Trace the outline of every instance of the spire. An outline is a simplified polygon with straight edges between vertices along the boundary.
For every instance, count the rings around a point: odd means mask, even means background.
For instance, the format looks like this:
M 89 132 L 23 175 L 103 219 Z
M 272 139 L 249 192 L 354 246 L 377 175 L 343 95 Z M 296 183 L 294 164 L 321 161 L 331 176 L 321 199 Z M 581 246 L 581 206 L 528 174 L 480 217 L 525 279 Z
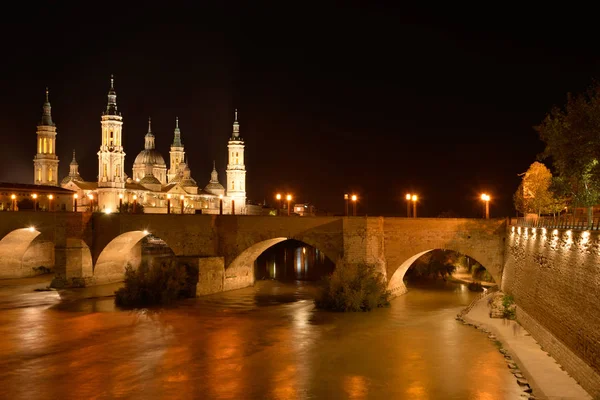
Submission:
M 232 135 L 232 139 L 239 139 L 239 130 L 238 113 L 237 109 L 235 109 L 234 116 L 233 131 Z
M 155 148 L 155 137 L 151 130 L 151 117 L 149 117 L 148 120 L 148 131 L 146 135 L 145 136 L 145 150 L 150 150 Z
M 43 105 L 43 113 L 42 118 L 41 125 L 50 126 L 54 126 L 54 123 L 52 122 L 51 113 L 51 106 L 49 100 L 49 92 L 48 87 L 46 87 L 45 96 L 45 101 Z
M 210 183 L 218 183 L 218 172 L 216 171 L 216 167 L 214 159 L 213 161 L 213 169 L 211 173 L 211 178 Z
M 176 117 L 176 126 L 174 132 L 174 138 L 173 142 L 172 147 L 183 147 L 183 145 L 181 141 L 181 136 L 178 121 L 178 117 Z
M 73 150 L 73 158 L 70 164 L 71 165 L 78 165 L 77 160 L 76 162 L 75 150 Z
M 116 92 L 114 88 L 114 77 L 111 73 L 111 78 L 110 80 L 111 84 L 110 89 L 108 93 L 108 102 L 106 111 L 106 115 L 117 115 Z

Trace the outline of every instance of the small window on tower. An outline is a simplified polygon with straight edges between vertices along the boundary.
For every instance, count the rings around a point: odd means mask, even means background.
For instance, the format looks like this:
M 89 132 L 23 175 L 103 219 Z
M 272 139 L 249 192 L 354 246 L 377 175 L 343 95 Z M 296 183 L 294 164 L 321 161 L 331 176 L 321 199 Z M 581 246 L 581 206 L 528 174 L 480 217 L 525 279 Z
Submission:
M 50 181 L 50 183 L 53 179 L 52 180 L 53 175 L 53 171 L 52 168 L 50 168 L 48 174 L 48 181 Z
M 111 130 L 110 135 L 110 146 L 113 146 L 113 133 Z
M 232 180 L 231 185 L 232 190 L 235 190 L 234 180 L 233 182 Z
M 38 181 L 41 181 L 42 179 L 42 172 L 41 168 L 38 168 L 37 173 L 38 171 L 37 177 L 38 175 Z

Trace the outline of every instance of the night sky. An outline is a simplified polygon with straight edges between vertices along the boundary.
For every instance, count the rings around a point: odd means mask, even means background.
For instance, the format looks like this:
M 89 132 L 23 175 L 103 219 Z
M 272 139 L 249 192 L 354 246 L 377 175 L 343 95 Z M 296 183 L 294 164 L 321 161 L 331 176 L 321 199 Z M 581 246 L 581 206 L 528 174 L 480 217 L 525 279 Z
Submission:
M 148 119 L 151 115 L 157 147 L 167 161 L 177 115 L 192 174 L 202 188 L 209 181 L 213 158 L 217 164 L 221 183 L 225 184 L 226 146 L 230 134 L 234 108 L 238 108 L 242 136 L 246 141 L 247 193 L 249 201 L 271 201 L 276 192 L 292 193 L 298 202 L 311 202 L 321 209 L 342 214 L 344 192 L 359 194 L 359 215 L 406 215 L 405 192 L 420 194 L 419 215 L 434 217 L 447 210 L 466 217 L 480 217 L 483 207 L 477 196 L 484 191 L 492 195 L 491 217 L 513 216 L 512 197 L 523 173 L 544 147 L 533 128 L 554 105 L 563 105 L 567 92 L 581 92 L 598 76 L 600 57 L 595 24 L 560 22 L 561 16 L 522 15 L 518 20 L 508 11 L 480 11 L 477 19 L 461 10 L 395 8 L 386 4 L 337 8 L 297 8 L 240 6 L 230 2 L 220 8 L 202 8 L 172 3 L 170 10 L 140 3 L 134 7 L 108 2 L 78 8 L 46 1 L 45 5 L 13 10 L 0 28 L 2 50 L 0 104 L 0 181 L 33 183 L 33 157 L 36 151 L 36 124 L 40 121 L 45 87 L 49 87 L 53 118 L 58 130 L 57 142 L 61 180 L 68 172 L 72 149 L 76 150 L 83 179 L 96 181 L 101 115 L 106 106 L 110 74 L 114 74 L 118 106 L 123 116 L 127 175 L 144 142 Z

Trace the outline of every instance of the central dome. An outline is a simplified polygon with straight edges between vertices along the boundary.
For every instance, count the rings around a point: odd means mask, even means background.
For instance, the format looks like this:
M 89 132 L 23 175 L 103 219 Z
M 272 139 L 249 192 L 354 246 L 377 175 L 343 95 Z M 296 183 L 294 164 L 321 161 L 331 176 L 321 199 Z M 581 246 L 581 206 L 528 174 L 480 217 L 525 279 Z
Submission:
M 156 166 L 166 166 L 165 162 L 161 154 L 157 150 L 153 149 L 145 149 L 140 152 L 133 163 L 138 164 L 143 164 L 148 165 L 148 164 Z

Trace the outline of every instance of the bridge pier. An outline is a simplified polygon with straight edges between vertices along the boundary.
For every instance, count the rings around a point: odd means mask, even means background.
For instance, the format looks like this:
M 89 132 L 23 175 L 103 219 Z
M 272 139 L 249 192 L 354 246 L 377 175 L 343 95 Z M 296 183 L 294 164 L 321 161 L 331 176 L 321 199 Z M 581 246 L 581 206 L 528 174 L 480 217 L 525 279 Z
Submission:
M 64 245 L 59 245 L 55 246 L 55 277 L 50 286 L 57 288 L 68 286 L 88 286 L 93 283 L 93 276 L 92 259 L 90 249 L 82 239 L 67 239 Z

